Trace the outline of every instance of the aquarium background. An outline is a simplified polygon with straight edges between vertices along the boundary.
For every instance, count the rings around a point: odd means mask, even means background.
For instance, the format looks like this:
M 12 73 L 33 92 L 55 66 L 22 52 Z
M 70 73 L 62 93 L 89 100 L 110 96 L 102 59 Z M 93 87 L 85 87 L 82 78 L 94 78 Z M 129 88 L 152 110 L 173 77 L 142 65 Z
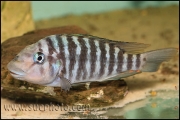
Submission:
M 76 1 L 61 1 L 63 2 L 55 1 L 42 1 L 44 2 L 36 1 L 32 1 L 32 12 L 34 20 L 38 20 L 45 19 L 53 17 L 60 17 L 72 14 L 76 15 L 89 14 L 95 14 L 110 11 L 114 10 L 130 9 L 139 8 L 156 7 L 160 7 L 174 5 L 179 5 L 179 1 L 84 1 L 80 2 Z M 47 13 L 48 11 L 48 15 Z
M 58 27 L 62 26 L 75 25 L 85 30 L 90 34 L 110 39 L 131 42 L 138 42 L 150 44 L 152 45 L 145 50 L 151 50 L 169 47 L 179 48 L 179 1 L 151 1 L 147 2 L 143 1 L 122 1 L 114 2 L 106 1 L 102 2 L 96 1 L 90 2 L 84 1 L 80 2 L 70 1 L 61 1 L 57 2 L 43 1 L 44 2 L 36 1 L 30 1 L 28 7 L 24 4 L 19 3 L 14 4 L 13 1 L 7 9 L 13 11 L 4 13 L 1 16 L 4 21 L 2 21 L 1 34 L 2 36 L 9 35 L 5 39 L 22 35 L 27 32 L 38 29 Z M 162 65 L 160 70 L 154 73 L 144 73 L 129 77 L 125 79 L 129 88 L 129 93 L 121 100 L 110 106 L 96 108 L 96 110 L 87 114 L 78 112 L 54 111 L 49 112 L 49 111 L 42 112 L 42 111 L 20 111 L 7 112 L 1 107 L 3 118 L 138 118 L 144 119 L 147 118 L 170 118 L 175 119 L 179 118 L 179 60 L 178 55 L 169 62 Z M 13 104 L 16 102 L 3 99 L 2 102 L 2 106 L 5 104 Z M 1 6 L 1 11 L 6 8 L 6 4 Z M 24 25 L 20 23 L 24 21 Z M 22 28 L 20 33 L 19 28 Z M 15 5 L 14 8 L 10 6 Z M 31 20 L 31 25 L 29 21 L 29 20 Z M 32 28 L 27 29 L 28 27 Z

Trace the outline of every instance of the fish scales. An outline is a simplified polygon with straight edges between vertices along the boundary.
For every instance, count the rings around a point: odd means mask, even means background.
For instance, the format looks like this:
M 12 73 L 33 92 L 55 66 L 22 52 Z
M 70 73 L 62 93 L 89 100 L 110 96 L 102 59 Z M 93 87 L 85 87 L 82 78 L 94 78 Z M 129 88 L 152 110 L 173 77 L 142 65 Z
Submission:
M 87 61 L 87 56 L 84 54 L 87 54 L 87 48 L 85 45 L 85 40 L 81 37 L 66 36 L 67 44 L 68 44 L 69 60 L 69 67 L 67 69 L 69 68 L 69 75 L 67 78 L 73 81 L 78 80 L 76 81 L 82 80 L 86 80 L 86 76 L 87 72 L 85 65 L 85 64 Z M 99 46 L 95 46 L 100 48 L 96 48 L 100 51 L 101 54 L 96 54 L 100 59 L 100 61 L 99 62 L 101 67 L 100 68 L 98 72 L 99 73 L 100 73 L 98 77 L 97 78 L 108 75 L 109 71 L 109 67 L 110 55 L 111 54 L 111 61 L 113 61 L 112 57 L 113 53 L 108 53 L 111 52 L 109 50 L 111 47 L 111 50 L 114 49 L 114 45 L 113 47 L 112 44 L 110 48 L 109 44 L 104 42 L 100 42 Z M 56 52 L 55 47 L 52 42 L 53 42 L 54 36 L 52 36 L 51 39 L 49 38 L 46 39 L 48 46 L 49 46 L 48 51 L 49 51 L 49 55 L 52 55 L 54 50 Z M 51 66 L 52 58 L 50 57 L 48 57 L 49 62 L 49 66 Z M 80 49 L 78 53 L 77 46 L 80 48 L 81 46 L 81 51 Z M 111 66 L 114 67 L 112 64 L 115 62 L 111 62 Z M 89 41 L 89 40 L 87 37 L 86 39 Z M 63 61 L 67 61 L 66 59 Z M 95 61 L 97 59 L 94 59 L 94 60 Z M 64 74 L 65 76 L 67 75 L 65 74 Z M 93 77 L 95 76 L 90 76 Z M 94 42 L 93 40 L 92 42 Z M 90 49 L 90 47 L 88 48 Z M 88 50 L 90 51 L 92 50 Z M 96 58 L 98 57 L 94 57 Z M 87 69 L 89 69 L 88 67 Z M 98 66 L 97 67 L 98 69 Z
M 97 76 L 94 78 L 98 79 L 100 77 L 96 77 L 100 74 L 100 69 L 101 61 L 100 63 L 101 57 L 100 59 L 101 51 L 99 45 L 99 41 L 95 40 L 94 41 L 95 43 L 96 55 L 97 58 L 96 59 L 95 70 L 92 77 L 95 76 Z
M 113 71 L 114 66 L 116 66 L 116 63 L 115 65 L 116 61 L 115 59 L 118 59 L 114 57 L 116 56 L 115 49 L 118 49 L 113 46 L 114 45 L 109 44 L 110 47 L 109 52 L 110 58 L 109 56 L 109 61 L 108 72 L 109 70 L 108 75 L 112 75 L 111 74 Z
M 106 43 L 104 44 L 106 53 L 105 57 L 106 59 L 105 58 L 104 68 L 104 72 L 103 77 L 107 76 L 109 72 L 109 68 L 110 58 L 110 52 L 109 54 L 110 50 L 110 47 L 108 43 Z
M 122 50 L 119 50 L 117 58 L 118 60 L 116 72 L 122 72 L 123 61 L 124 59 Z
M 133 55 L 132 54 L 128 54 L 127 66 L 127 70 L 131 70 L 133 66 L 131 65 L 133 65 L 133 61 L 132 57 Z
M 52 39 L 51 38 L 53 37 L 48 37 L 45 39 L 48 46 L 48 51 L 49 53 L 47 59 L 48 57 L 49 64 L 49 68 L 51 68 L 55 62 L 54 59 L 55 61 L 55 56 L 53 56 L 54 52 L 56 52 L 56 49 L 54 48 Z M 50 72 L 51 77 L 54 73 L 54 69 L 53 68 Z
M 137 55 L 132 55 L 132 66 L 131 70 L 136 70 L 137 69 L 136 66 Z
M 118 47 L 114 47 L 114 51 L 115 49 L 114 53 L 114 57 L 115 61 L 114 62 L 110 62 L 110 63 L 114 63 L 113 71 L 112 74 L 115 74 L 117 72 L 118 64 L 118 56 L 120 49 Z
M 69 70 L 69 75 L 68 79 L 70 79 L 74 81 L 86 80 L 87 69 L 91 69 L 90 68 L 86 68 L 85 63 L 87 63 L 89 58 L 87 60 L 87 56 L 85 54 L 87 54 L 87 47 L 85 44 L 85 43 L 90 40 L 88 38 L 84 38 L 88 41 L 86 41 L 82 38 L 84 37 L 75 38 L 77 37 L 67 36 L 69 54 L 70 56 L 68 57 L 72 59 L 70 59 Z M 109 46 L 109 44 L 104 42 L 100 42 L 100 44 L 97 46 L 96 47 L 100 52 L 100 54 L 96 54 L 97 57 L 94 58 L 100 57 L 99 58 L 101 59 L 98 62 L 98 64 L 99 62 L 101 67 L 97 66 L 95 67 L 100 68 L 96 71 L 98 71 L 99 75 L 97 78 L 108 75 L 109 72 L 109 76 L 112 71 L 111 69 L 115 66 L 111 65 L 114 64 L 114 59 L 113 61 L 114 56 L 114 52 L 110 53 L 110 49 L 110 47 L 113 52 L 114 50 L 114 46 L 112 45 Z M 123 63 L 120 65 L 121 69 L 123 64 L 125 67 L 124 71 L 125 70 L 129 70 L 132 66 L 131 62 L 127 62 L 126 57 L 124 62 L 120 61 Z M 80 47 L 81 45 L 81 50 L 79 54 L 78 55 L 76 53 L 77 46 Z M 76 43 L 72 40 L 76 39 Z M 130 67 L 127 69 L 126 65 Z M 132 61 L 130 57 L 129 61 Z M 79 67 L 75 67 L 74 69 L 74 65 Z M 111 53 L 111 58 L 110 60 L 110 55 Z M 109 67 L 109 63 L 111 63 L 111 64 Z M 100 41 L 97 41 L 96 42 L 97 43 Z M 78 56 L 75 57 L 76 54 Z M 73 72 L 73 76 L 72 78 L 72 74 Z M 94 60 L 95 61 L 97 59 L 94 59 Z M 111 68 L 109 71 L 110 66 Z M 92 41 L 93 42 L 95 42 L 96 41 Z M 111 59 L 112 62 L 110 62 Z M 93 77 L 95 76 L 90 76 Z M 77 41 L 78 39 L 78 43 Z M 90 47 L 88 48 L 90 49 Z M 88 50 L 90 51 L 92 50 Z M 94 53 L 93 51 L 92 53 Z M 76 62 L 76 65 L 75 64 Z
M 136 57 L 136 68 L 139 68 L 141 63 L 140 58 L 140 54 L 137 54 Z
M 85 41 L 85 45 L 87 50 L 87 55 L 83 55 L 86 56 L 87 63 L 86 61 L 85 65 L 86 64 L 85 68 L 86 66 L 86 78 L 85 77 L 84 75 L 83 79 L 84 79 L 89 79 L 90 77 L 90 73 L 91 71 L 92 72 L 91 68 L 92 62 L 90 60 L 92 59 L 91 54 L 91 49 L 93 48 L 91 48 L 89 40 L 86 38 L 80 38 L 83 39 Z M 89 70 L 90 68 L 90 71 Z
M 43 41 L 41 41 L 38 43 L 39 51 L 43 53 L 46 52 L 44 53 L 49 54 L 48 47 L 44 39 Z M 48 67 L 49 69 L 49 63 L 47 63 L 43 64 L 40 68 L 40 72 L 42 75 L 45 74 L 45 69 L 44 68 Z M 31 67 L 34 67 L 32 66 L 37 65 L 33 63 Z M 41 47 L 44 46 L 46 47 Z
M 12 76 L 18 79 L 27 81 L 33 83 L 48 86 L 60 86 L 62 89 L 69 90 L 71 86 L 71 84 L 84 82 L 101 81 L 117 79 L 130 76 L 136 74 L 140 72 L 151 72 L 156 71 L 161 63 L 168 60 L 175 55 L 178 49 L 170 48 L 157 50 L 141 53 L 136 51 L 140 51 L 149 46 L 142 43 L 127 42 L 117 41 L 110 40 L 89 35 L 71 34 L 62 34 L 60 35 L 54 35 L 48 36 L 29 46 L 24 49 L 8 64 L 8 68 Z
M 105 44 L 103 42 L 99 42 L 99 47 L 101 52 L 99 53 L 101 53 L 100 56 L 100 66 L 99 77 L 100 77 L 104 74 L 105 68 L 107 57 L 106 58 L 107 51 L 105 49 Z
M 73 37 L 73 40 L 76 45 L 77 45 L 76 54 L 76 62 L 74 70 L 74 72 L 72 80 L 75 81 L 76 81 L 77 73 L 78 69 L 80 65 L 80 60 L 79 62 L 80 58 L 80 55 L 82 51 L 81 45 L 80 44 L 78 40 L 78 37 Z
M 65 68 L 66 62 L 64 48 L 65 50 L 64 46 L 65 47 L 63 43 L 62 37 L 61 37 L 58 35 L 56 35 L 54 39 L 57 41 L 59 48 L 59 52 L 61 53 L 57 54 L 57 58 L 62 60 L 63 65 L 62 63 L 63 67 L 63 69 L 61 71 L 62 74 L 66 74 L 66 66 Z
M 98 61 L 99 63 L 96 53 L 97 55 L 98 50 L 97 52 L 95 42 L 93 38 L 90 39 L 84 38 L 85 39 L 89 42 L 90 46 L 90 65 L 91 63 L 90 74 L 89 79 L 93 77 L 94 73 L 97 71 L 96 68 L 97 64 L 96 61 Z
M 71 79 L 72 79 L 74 75 L 74 71 L 72 71 L 76 68 L 74 67 L 77 67 L 77 61 L 78 57 L 77 59 L 78 56 L 76 56 L 77 54 L 77 49 L 78 45 L 76 44 L 75 43 L 72 38 L 71 36 L 67 36 L 68 47 L 69 55 L 69 65 L 68 69 L 69 67 L 68 73 L 69 71 L 69 76 L 66 78 Z
M 89 59 L 87 55 L 88 55 L 87 51 L 89 51 L 86 49 L 90 49 L 89 50 L 91 49 L 86 46 L 86 41 L 82 38 L 84 37 L 78 37 L 78 40 L 80 44 L 81 49 L 81 53 L 79 57 L 79 62 L 78 60 L 79 63 L 78 70 L 74 72 L 78 72 L 77 77 L 76 75 L 76 80 L 85 80 L 87 76 L 87 70 L 90 69 L 86 67 L 86 65 L 88 61 L 88 59 Z

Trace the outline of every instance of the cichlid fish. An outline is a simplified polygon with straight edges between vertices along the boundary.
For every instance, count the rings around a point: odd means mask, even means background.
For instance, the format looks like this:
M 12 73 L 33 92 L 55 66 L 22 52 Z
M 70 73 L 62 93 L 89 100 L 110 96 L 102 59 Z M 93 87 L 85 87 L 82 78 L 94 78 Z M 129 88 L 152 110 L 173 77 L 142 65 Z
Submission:
M 86 82 L 100 81 L 111 80 L 116 80 L 120 78 L 126 77 L 142 72 L 152 72 L 156 71 L 162 62 L 170 59 L 177 53 L 177 49 L 173 48 L 169 48 L 156 50 L 142 53 L 142 50 L 149 46 L 149 45 L 141 43 L 129 42 L 115 41 L 84 34 L 62 34 L 58 35 L 52 35 L 44 38 L 33 44 L 28 46 L 21 51 L 13 60 L 8 63 L 8 69 L 13 77 L 17 79 L 26 81 L 32 83 L 47 86 L 58 86 L 65 90 L 69 90 L 72 84 Z

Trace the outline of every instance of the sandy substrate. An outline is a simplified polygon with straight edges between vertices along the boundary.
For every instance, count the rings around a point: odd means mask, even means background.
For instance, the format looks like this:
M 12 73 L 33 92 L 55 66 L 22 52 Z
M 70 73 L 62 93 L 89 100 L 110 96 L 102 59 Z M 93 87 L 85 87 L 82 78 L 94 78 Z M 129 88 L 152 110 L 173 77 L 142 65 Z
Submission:
M 150 50 L 171 47 L 179 48 L 179 7 L 175 6 L 169 6 L 171 7 L 157 8 L 151 8 L 139 10 L 130 10 L 118 11 L 120 10 L 100 14 L 94 15 L 87 15 L 77 16 L 71 15 L 60 18 L 55 18 L 53 19 L 36 22 L 36 29 L 45 28 L 61 26 L 68 25 L 76 25 L 81 27 L 91 34 L 97 36 L 107 38 L 114 40 L 128 41 L 133 42 L 140 42 L 150 44 L 152 45 L 145 50 Z M 124 112 L 127 111 L 139 108 L 147 104 L 147 101 L 143 101 L 133 105 L 127 105 L 130 103 L 141 100 L 145 99 L 149 95 L 153 97 L 160 97 L 164 99 L 168 99 L 179 98 L 178 93 L 179 95 L 179 57 L 178 55 L 167 63 L 164 63 L 157 72 L 153 73 L 142 73 L 125 79 L 129 87 L 129 92 L 126 97 L 113 105 L 115 107 L 124 107 Z M 2 99 L 1 104 L 1 111 L 2 118 L 59 118 L 63 111 L 48 111 L 48 110 L 44 112 L 40 111 L 5 111 L 4 106 L 6 104 L 13 104 L 15 101 L 10 101 L 6 99 Z M 174 94 L 167 95 L 164 93 L 160 93 L 159 90 L 171 90 Z M 68 116 L 67 114 L 66 118 L 78 118 L 75 116 Z M 173 110 L 175 106 L 170 106 Z M 83 114 L 89 114 L 86 112 Z M 179 110 L 179 106 L 177 105 L 177 106 Z

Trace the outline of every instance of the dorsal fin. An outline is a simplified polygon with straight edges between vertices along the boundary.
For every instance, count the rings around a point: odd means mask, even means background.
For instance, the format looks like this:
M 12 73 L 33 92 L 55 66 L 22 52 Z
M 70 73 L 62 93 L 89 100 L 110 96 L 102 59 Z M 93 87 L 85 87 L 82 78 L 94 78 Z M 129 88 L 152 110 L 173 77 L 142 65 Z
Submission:
M 131 54 L 137 54 L 143 52 L 144 49 L 150 46 L 149 44 L 140 43 L 132 42 L 120 42 L 122 41 L 119 42 L 115 45 L 120 47 L 120 49 L 124 50 L 124 52 Z
M 117 47 L 118 47 L 125 52 L 129 54 L 135 54 L 142 53 L 144 49 L 150 46 L 149 44 L 140 43 L 132 42 L 117 41 L 111 40 L 105 38 L 97 37 L 92 35 L 84 34 L 71 34 L 71 35 L 79 37 L 86 37 L 90 39 L 97 40 L 101 41 L 99 42 L 103 42 L 107 43 L 112 44 Z

